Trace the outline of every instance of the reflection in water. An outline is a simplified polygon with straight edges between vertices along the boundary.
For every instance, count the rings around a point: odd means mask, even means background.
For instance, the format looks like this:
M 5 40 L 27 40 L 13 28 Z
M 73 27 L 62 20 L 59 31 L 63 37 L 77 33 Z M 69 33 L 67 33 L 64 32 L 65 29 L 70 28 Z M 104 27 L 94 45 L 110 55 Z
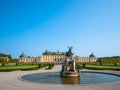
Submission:
M 71 77 L 73 78 L 67 77 L 61 77 L 61 83 L 64 84 L 80 84 L 80 77 Z

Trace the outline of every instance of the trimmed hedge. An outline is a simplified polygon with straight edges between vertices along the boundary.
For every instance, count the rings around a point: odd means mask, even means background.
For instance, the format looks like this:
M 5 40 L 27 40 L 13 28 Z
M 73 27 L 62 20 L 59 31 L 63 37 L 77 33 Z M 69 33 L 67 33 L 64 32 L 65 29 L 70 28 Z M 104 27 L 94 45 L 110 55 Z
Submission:
M 52 69 L 54 66 L 54 64 L 48 64 L 48 68 L 45 69 L 47 70 L 48 69 Z
M 120 72 L 120 66 L 105 65 L 101 66 L 102 65 L 94 65 L 86 64 L 84 67 L 84 65 L 82 66 L 86 69 L 99 70 L 119 70 Z M 79 66 L 81 66 L 80 64 Z
M 23 70 L 23 71 L 30 70 L 37 70 L 41 68 L 44 68 L 42 67 L 38 67 L 38 65 L 19 65 L 15 66 L 17 65 L 13 65 L 11 66 L 6 66 L 2 67 L 1 65 L 0 70 L 1 71 L 10 71 Z

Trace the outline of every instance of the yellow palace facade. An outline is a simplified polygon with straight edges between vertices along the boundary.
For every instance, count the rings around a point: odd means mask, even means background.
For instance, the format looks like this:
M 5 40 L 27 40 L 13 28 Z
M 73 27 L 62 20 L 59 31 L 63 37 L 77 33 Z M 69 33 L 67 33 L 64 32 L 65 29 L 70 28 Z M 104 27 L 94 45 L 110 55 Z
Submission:
M 60 63 L 65 62 L 63 61 L 67 58 L 66 57 L 64 52 L 58 52 L 60 51 L 55 52 L 51 52 L 46 50 L 43 54 L 42 56 L 34 57 L 28 57 L 30 56 L 26 57 L 27 56 L 23 53 L 21 54 L 19 58 L 19 62 L 22 63 Z M 90 57 L 84 57 L 76 56 L 74 57 L 75 61 L 79 63 L 82 62 L 82 63 L 85 62 L 96 62 L 97 60 L 96 56 L 92 53 L 92 54 L 88 56 Z

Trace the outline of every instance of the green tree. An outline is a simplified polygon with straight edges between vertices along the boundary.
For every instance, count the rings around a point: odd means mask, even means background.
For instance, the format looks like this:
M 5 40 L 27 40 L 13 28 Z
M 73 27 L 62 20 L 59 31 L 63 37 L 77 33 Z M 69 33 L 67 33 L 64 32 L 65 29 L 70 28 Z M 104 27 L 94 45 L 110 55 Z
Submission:
M 3 59 L 0 59 L 0 63 L 2 63 L 2 66 L 5 66 L 5 63 L 7 63 L 7 61 Z

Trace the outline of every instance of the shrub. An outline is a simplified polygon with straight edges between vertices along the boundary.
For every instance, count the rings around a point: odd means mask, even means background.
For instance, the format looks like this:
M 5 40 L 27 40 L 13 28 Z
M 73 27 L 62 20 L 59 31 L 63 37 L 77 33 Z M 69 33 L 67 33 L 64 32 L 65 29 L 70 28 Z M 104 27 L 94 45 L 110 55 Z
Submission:
M 117 66 L 117 63 L 115 61 L 114 66 Z
M 86 64 L 84 62 L 83 64 L 83 68 L 85 68 Z
M 76 64 L 76 69 L 79 70 L 83 68 L 81 64 Z
M 46 62 L 44 65 L 44 67 L 48 66 Z
M 18 64 L 18 62 L 16 62 L 16 67 Z
M 55 64 L 48 64 L 48 68 L 45 69 L 52 69 L 54 65 Z
M 44 64 L 38 64 L 39 69 L 40 68 L 43 68 L 44 66 Z
M 101 61 L 100 63 L 101 67 L 103 64 Z
M 2 67 L 6 66 L 5 65 L 5 63 L 2 63 Z

